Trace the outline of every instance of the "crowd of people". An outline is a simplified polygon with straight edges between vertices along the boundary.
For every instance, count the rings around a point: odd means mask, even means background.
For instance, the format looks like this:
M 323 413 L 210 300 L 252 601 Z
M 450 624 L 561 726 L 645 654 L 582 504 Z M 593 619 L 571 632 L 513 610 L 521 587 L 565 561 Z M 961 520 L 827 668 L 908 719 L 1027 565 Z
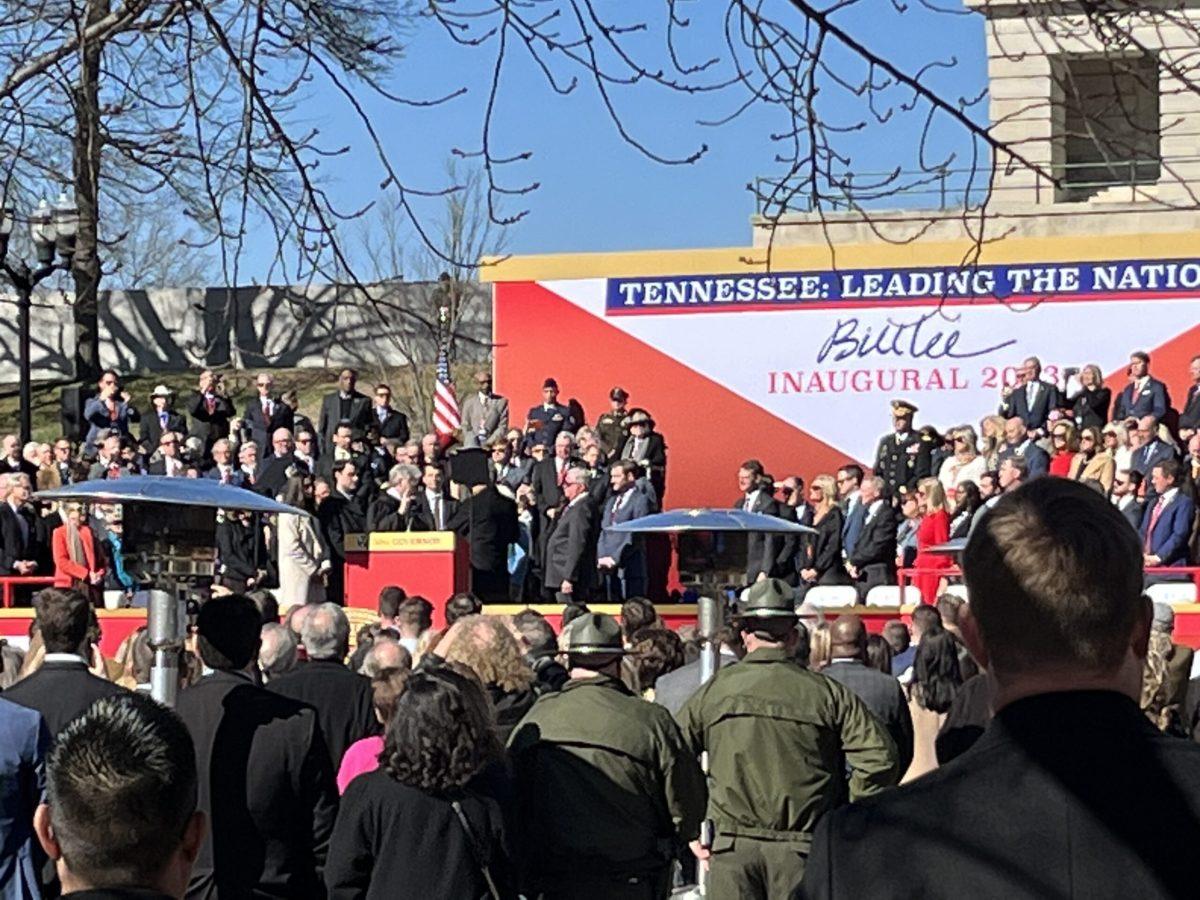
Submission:
M 346 369 L 322 403 L 316 424 L 299 412 L 295 392 L 278 393 L 269 372 L 256 377 L 256 394 L 237 408 L 217 374 L 205 371 L 179 413 L 172 392 L 160 384 L 141 413 L 114 372 L 105 372 L 85 410 L 86 434 L 23 447 L 10 435 L 0 445 L 0 570 L 14 575 L 46 575 L 115 606 L 129 602 L 140 581 L 124 562 L 130 551 L 120 507 L 39 504 L 30 500 L 30 490 L 141 473 L 211 479 L 261 492 L 315 516 L 221 515 L 216 536 L 216 583 L 232 592 L 270 588 L 284 606 L 326 599 L 342 603 L 345 535 L 376 531 L 454 530 L 470 543 L 473 592 L 487 602 L 514 600 L 572 603 L 664 594 L 667 548 L 653 538 L 609 529 L 663 509 L 668 451 L 651 415 L 618 386 L 610 392 L 610 407 L 589 426 L 579 402 L 561 403 L 557 381 L 546 378 L 540 403 L 529 409 L 520 425 L 510 420 L 508 399 L 493 392 L 490 375 L 482 370 L 461 402 L 462 429 L 450 443 L 431 432 L 415 437 L 386 384 L 377 384 L 370 398 L 358 390 L 356 372 Z M 1192 386 L 1178 411 L 1165 385 L 1151 374 L 1148 355 L 1131 355 L 1128 384 L 1113 398 L 1096 365 L 1064 370 L 1048 381 L 1035 357 L 1017 367 L 1017 384 L 1004 388 L 995 412 L 970 425 L 916 427 L 916 404 L 892 401 L 892 430 L 880 440 L 871 472 L 849 460 L 833 474 L 774 476 L 757 458 L 738 467 L 736 507 L 812 526 L 816 532 L 798 537 L 752 536 L 748 542 L 746 582 L 781 577 L 803 598 L 815 587 L 853 585 L 863 601 L 874 587 L 896 584 L 898 568 L 915 568 L 914 583 L 927 603 L 937 597 L 952 559 L 930 549 L 969 534 L 979 513 L 1030 479 L 1047 474 L 1076 480 L 1107 496 L 1142 537 L 1146 566 L 1159 573 L 1197 560 L 1197 486 L 1200 482 L 1200 356 L 1191 362 Z
M 80 590 L 51 588 L 38 593 L 32 647 L 0 699 L 0 896 L 88 898 L 278 897 L 383 898 L 660 898 L 700 877 L 718 898 L 1192 896 L 1195 883 L 1188 851 L 1200 837 L 1200 751 L 1182 705 L 1193 653 L 1171 641 L 1171 612 L 1143 596 L 1143 548 L 1119 511 L 1093 490 L 1063 478 L 1041 478 L 1003 496 L 973 530 L 962 562 L 971 602 L 948 593 L 874 635 L 851 613 L 828 620 L 776 576 L 754 582 L 717 632 L 717 673 L 702 684 L 696 629 L 668 630 L 646 599 L 626 600 L 619 621 L 571 603 L 559 631 L 532 608 L 510 618 L 483 615 L 480 598 L 464 593 L 445 600 L 446 627 L 433 629 L 433 603 L 390 586 L 378 597 L 378 618 L 353 635 L 343 608 L 328 601 L 296 605 L 281 617 L 269 591 L 214 596 L 198 608 L 180 662 L 181 690 L 173 713 L 147 698 L 148 642 L 142 631 L 111 661 L 98 654 L 92 604 Z

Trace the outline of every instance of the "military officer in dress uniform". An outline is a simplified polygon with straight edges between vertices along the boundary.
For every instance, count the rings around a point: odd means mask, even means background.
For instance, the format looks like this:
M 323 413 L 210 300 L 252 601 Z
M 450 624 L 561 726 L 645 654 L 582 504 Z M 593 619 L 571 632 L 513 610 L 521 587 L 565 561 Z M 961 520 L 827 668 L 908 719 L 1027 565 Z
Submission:
M 609 461 L 618 460 L 629 436 L 629 430 L 625 423 L 628 413 L 626 406 L 629 394 L 618 385 L 610 391 L 611 410 L 598 418 L 595 429 L 602 441 L 606 457 Z
M 708 896 L 723 898 L 787 898 L 801 881 L 815 826 L 825 813 L 847 802 L 878 793 L 895 784 L 900 776 L 897 750 L 888 733 L 858 697 L 839 683 L 803 668 L 794 658 L 798 639 L 792 589 L 780 579 L 770 578 L 750 586 L 738 625 L 748 653 L 738 664 L 722 669 L 687 702 L 677 715 L 686 744 L 695 756 L 708 751 L 709 815 L 715 832 L 711 847 L 692 844 L 697 857 L 709 864 Z
M 575 420 L 570 408 L 557 402 L 559 390 L 556 380 L 548 377 L 543 384 L 543 403 L 530 409 L 527 415 L 525 430 L 525 444 L 528 449 L 540 443 L 550 448 L 560 431 L 567 431 L 573 434 L 580 426 Z
M 669 895 L 672 862 L 678 849 L 697 838 L 705 804 L 704 778 L 694 753 L 685 748 L 679 729 L 665 708 L 639 698 L 619 679 L 623 649 L 620 625 L 608 615 L 585 614 L 572 621 L 562 634 L 571 678 L 560 691 L 541 696 L 511 735 L 509 749 L 514 771 L 520 830 L 518 843 L 525 895 L 576 900 L 661 900 Z
M 914 486 L 918 480 L 932 475 L 932 443 L 922 440 L 920 435 L 913 427 L 913 417 L 918 410 L 916 406 L 905 400 L 893 400 L 891 404 L 893 423 L 893 433 L 880 438 L 873 472 L 884 479 L 887 498 L 895 500 L 899 486 Z

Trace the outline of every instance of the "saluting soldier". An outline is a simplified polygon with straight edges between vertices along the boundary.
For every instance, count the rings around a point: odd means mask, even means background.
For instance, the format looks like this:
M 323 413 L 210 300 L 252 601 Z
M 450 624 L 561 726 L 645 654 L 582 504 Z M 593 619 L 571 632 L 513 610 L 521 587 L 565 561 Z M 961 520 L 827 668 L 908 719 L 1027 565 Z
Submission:
M 900 777 L 897 748 L 884 728 L 856 695 L 835 681 L 805 669 L 794 660 L 798 637 L 792 591 L 784 581 L 772 578 L 751 585 L 738 625 L 748 654 L 737 664 L 720 670 L 677 713 L 685 741 L 694 755 L 708 751 L 709 814 L 715 833 L 711 848 L 692 844 L 697 857 L 709 863 L 708 895 L 721 898 L 788 898 L 802 878 L 814 828 L 824 814 L 850 800 L 873 795 L 895 784 Z
M 923 441 L 920 434 L 913 429 L 913 418 L 918 409 L 909 401 L 899 399 L 891 401 L 893 432 L 881 438 L 878 446 L 873 472 L 884 479 L 888 498 L 896 497 L 900 486 L 913 487 L 919 479 L 932 476 L 932 444 L 928 441 Z
M 611 409 L 598 418 L 595 429 L 601 439 L 607 459 L 611 461 L 619 458 L 629 436 L 629 431 L 625 423 L 628 413 L 626 406 L 629 394 L 617 385 L 610 392 Z
M 546 378 L 543 385 L 543 404 L 532 407 L 527 414 L 525 429 L 525 447 L 529 448 L 541 444 L 547 447 L 552 447 L 559 432 L 566 431 L 573 434 L 579 427 L 570 408 L 557 402 L 559 390 L 556 380 L 552 378 Z
M 685 748 L 679 728 L 666 710 L 633 694 L 619 679 L 623 649 L 620 625 L 610 616 L 588 613 L 571 622 L 563 635 L 571 678 L 559 692 L 541 696 L 511 735 L 509 746 L 515 777 L 520 832 L 518 838 L 524 893 L 529 897 L 630 900 L 659 900 L 669 895 L 672 863 L 678 850 L 698 836 L 705 805 L 705 785 L 696 754 Z

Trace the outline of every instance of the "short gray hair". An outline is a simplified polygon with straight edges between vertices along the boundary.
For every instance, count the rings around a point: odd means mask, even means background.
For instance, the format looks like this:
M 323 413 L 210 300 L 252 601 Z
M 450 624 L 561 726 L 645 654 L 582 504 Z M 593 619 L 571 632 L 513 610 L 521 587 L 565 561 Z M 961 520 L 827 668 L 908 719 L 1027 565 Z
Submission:
M 886 493 L 886 482 L 882 477 L 876 475 L 865 478 L 863 483 L 871 483 L 875 490 L 881 494 Z
M 294 668 L 298 660 L 298 642 L 291 629 L 284 625 L 276 623 L 265 623 L 260 631 L 261 641 L 258 659 L 260 667 L 268 679 L 280 676 Z
M 415 484 L 421 481 L 421 472 L 416 466 L 408 464 L 397 464 L 390 469 L 388 481 L 390 486 L 395 486 L 406 480 L 410 481 Z
M 316 606 L 303 622 L 301 633 L 301 641 L 310 659 L 341 659 L 345 657 L 349 644 L 350 626 L 347 618 L 341 607 L 331 602 L 324 602 Z
M 384 637 L 376 638 L 371 648 L 366 655 L 359 670 L 360 674 L 373 678 L 385 669 L 391 668 L 412 669 L 412 658 L 410 652 L 396 640 Z
M 587 471 L 584 467 L 572 465 L 568 470 L 565 477 L 564 483 L 579 484 L 586 486 L 589 480 Z

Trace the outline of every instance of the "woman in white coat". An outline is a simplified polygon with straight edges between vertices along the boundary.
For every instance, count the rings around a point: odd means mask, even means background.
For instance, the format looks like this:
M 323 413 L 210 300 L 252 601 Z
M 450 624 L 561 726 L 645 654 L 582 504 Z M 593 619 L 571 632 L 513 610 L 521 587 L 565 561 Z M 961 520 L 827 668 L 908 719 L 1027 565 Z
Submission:
M 314 517 L 295 514 L 279 514 L 278 519 L 278 568 L 280 585 L 277 597 L 279 607 L 284 610 L 294 605 L 323 602 L 325 598 L 325 573 L 331 568 L 328 555 L 321 542 Z M 283 503 L 310 513 L 314 511 L 312 477 L 302 475 L 294 475 L 289 477 L 278 499 Z

